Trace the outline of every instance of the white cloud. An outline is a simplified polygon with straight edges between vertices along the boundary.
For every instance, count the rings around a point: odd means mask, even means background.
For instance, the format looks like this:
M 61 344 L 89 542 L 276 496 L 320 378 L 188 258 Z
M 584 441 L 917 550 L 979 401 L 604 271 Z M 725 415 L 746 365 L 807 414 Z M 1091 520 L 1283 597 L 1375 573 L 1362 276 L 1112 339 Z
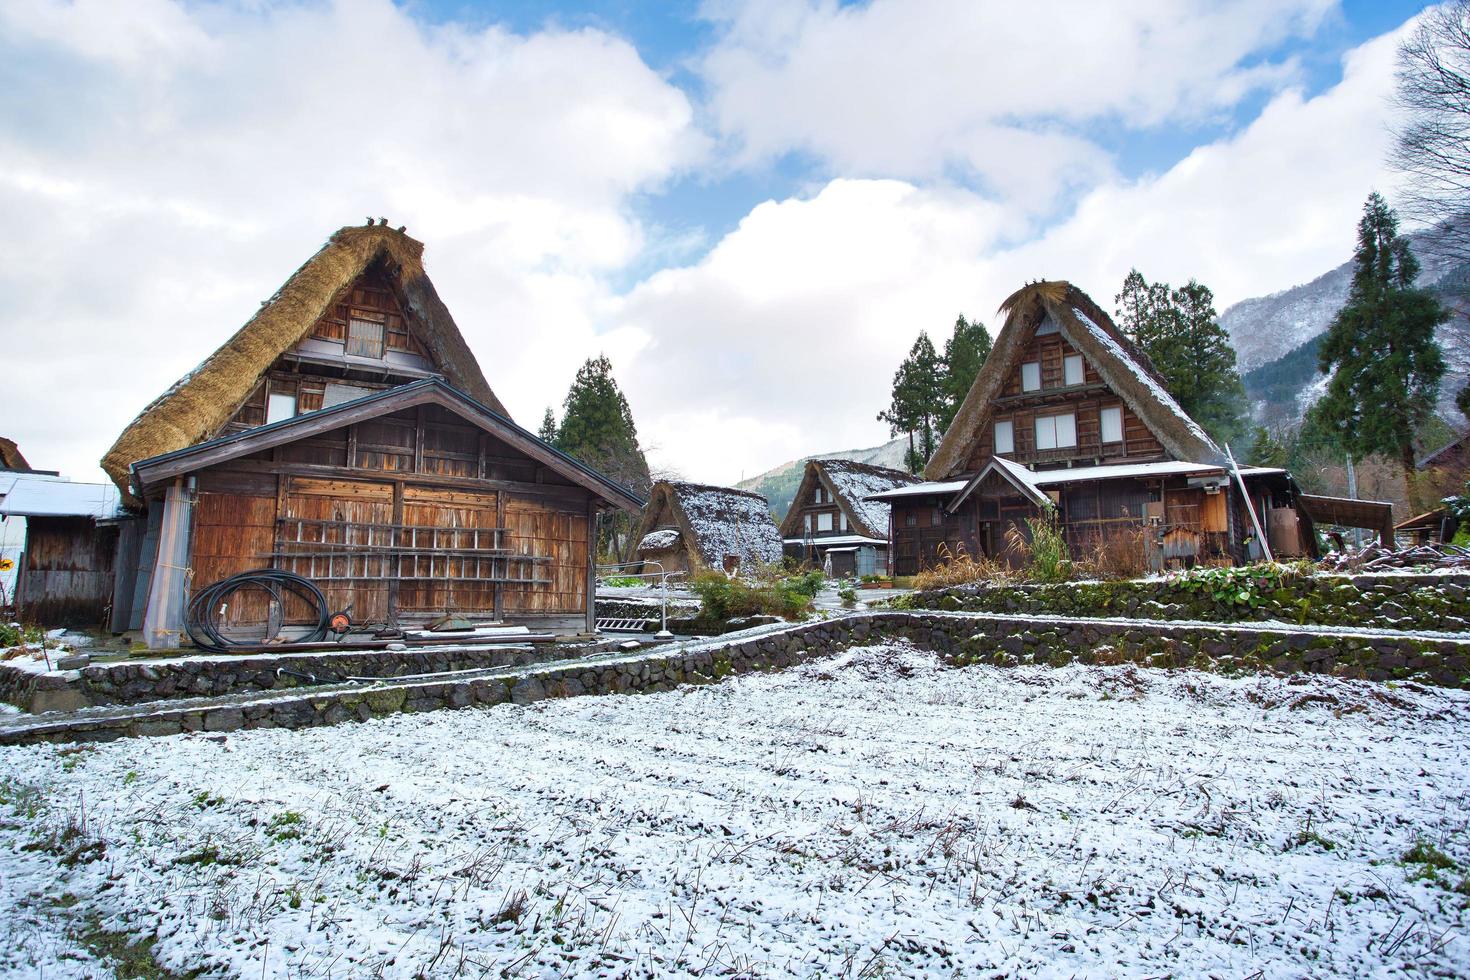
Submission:
M 1010 248 L 1000 236 L 1011 214 L 1004 205 L 967 192 L 895 181 L 834 180 L 813 197 L 760 205 L 702 261 L 688 268 L 663 270 L 632 291 L 616 314 L 619 324 L 646 337 L 627 384 L 643 433 L 663 451 L 657 460 L 703 480 L 730 481 L 802 455 L 875 444 L 887 435 L 874 416 L 887 402 L 891 375 L 921 328 L 941 344 L 957 311 L 979 316 L 995 330 L 994 310 L 1003 298 L 1028 279 L 1071 278 L 1107 309 L 1128 268 L 1138 266 L 1149 278 L 1182 281 L 1194 276 L 1214 288 L 1222 304 L 1303 282 L 1342 262 L 1350 251 L 1356 218 L 1369 189 L 1387 182 L 1382 163 L 1396 37 L 1386 35 L 1348 53 L 1342 82 L 1313 99 L 1291 89 L 1274 97 L 1254 122 L 1234 137 L 1201 148 L 1163 174 L 1131 182 L 1113 181 L 1085 194 L 1074 215 L 1038 239 Z
M 549 30 L 523 37 L 499 29 L 425 28 L 385 0 L 348 0 L 310 7 L 0 0 L 0 58 L 10 90 L 0 104 L 0 211 L 7 215 L 7 234 L 0 238 L 0 283 L 8 300 L 0 323 L 7 373 L 6 435 L 16 437 L 33 462 L 84 477 L 134 412 L 219 344 L 336 228 L 381 213 L 427 243 L 426 265 L 503 400 L 520 419 L 534 425 L 547 401 L 558 401 L 579 362 L 601 346 L 626 352 L 620 336 L 598 337 L 594 316 L 609 298 L 604 282 L 640 253 L 645 235 L 627 209 L 628 199 L 689 166 L 704 150 L 686 96 L 645 65 L 630 44 L 602 32 Z
M 931 178 L 955 166 L 979 174 L 991 191 L 1014 202 L 1041 208 L 1067 186 L 1087 186 L 1109 174 L 1109 161 L 1077 128 L 1089 123 L 1142 127 L 1200 119 L 1232 106 L 1252 90 L 1277 87 L 1294 74 L 1294 64 L 1261 57 L 1282 41 L 1310 33 L 1336 5 L 1336 0 L 1144 0 L 1123 4 L 1078 0 L 1040 0 L 1026 4 L 948 0 L 879 0 L 849 7 L 830 0 L 728 0 L 705 8 L 723 33 L 702 64 L 715 125 L 738 143 L 746 161 L 760 161 L 794 151 L 815 154 L 841 175 Z M 1031 166 L 1016 167 L 1019 155 Z

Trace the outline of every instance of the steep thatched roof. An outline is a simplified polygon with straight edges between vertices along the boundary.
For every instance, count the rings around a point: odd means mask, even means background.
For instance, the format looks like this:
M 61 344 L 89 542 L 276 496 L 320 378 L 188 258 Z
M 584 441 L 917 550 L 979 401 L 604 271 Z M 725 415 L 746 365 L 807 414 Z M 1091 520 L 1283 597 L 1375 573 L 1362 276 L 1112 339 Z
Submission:
M 779 562 L 782 557 L 781 537 L 764 496 L 742 490 L 676 481 L 660 481 L 653 486 L 637 535 L 641 543 L 653 532 L 671 526 L 678 529 L 682 540 L 698 563 L 715 570 L 723 569 L 726 556 L 737 556 L 742 568 Z
M 801 512 L 818 484 L 826 488 L 847 517 L 854 532 L 873 538 L 884 539 L 888 538 L 890 505 L 883 501 L 869 501 L 866 497 L 899 487 L 920 483 L 922 478 L 902 471 L 851 460 L 819 458 L 807 461 L 803 478 L 779 531 L 785 537 L 801 536 L 802 531 Z
M 5 470 L 19 472 L 31 472 L 31 467 L 19 450 L 15 441 L 0 436 L 0 470 Z
M 1091 363 L 1106 383 L 1150 429 L 1173 458 L 1184 461 L 1218 463 L 1225 459 L 1221 450 L 1167 391 L 1149 359 L 1114 325 L 1109 316 L 1082 291 L 1067 281 L 1044 281 L 1027 285 L 1007 299 L 1000 309 L 1007 317 L 991 352 L 924 473 L 929 480 L 946 480 L 964 471 L 977 439 L 989 424 L 995 400 L 1038 326 L 1046 319 L 1056 323 L 1062 336 Z
M 502 415 L 509 415 L 492 392 L 476 360 L 422 266 L 423 243 L 380 224 L 340 229 L 225 343 L 150 405 L 125 429 L 100 463 L 129 501 L 128 468 L 134 462 L 187 447 L 213 436 L 237 411 L 276 358 L 306 337 L 343 292 L 375 263 L 379 263 L 398 290 L 415 334 L 450 384 Z

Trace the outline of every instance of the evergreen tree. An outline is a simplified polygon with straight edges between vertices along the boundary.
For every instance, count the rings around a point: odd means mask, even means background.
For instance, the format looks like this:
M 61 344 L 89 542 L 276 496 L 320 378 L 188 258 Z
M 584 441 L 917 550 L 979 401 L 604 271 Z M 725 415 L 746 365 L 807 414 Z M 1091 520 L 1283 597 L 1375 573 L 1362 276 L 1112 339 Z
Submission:
M 558 448 L 639 494 L 647 494 L 652 484 L 648 463 L 638 443 L 638 436 L 629 405 L 612 375 L 612 365 L 605 355 L 587 360 L 578 372 L 566 396 L 561 423 L 556 432 L 555 444 Z M 627 560 L 633 544 L 630 540 L 633 518 L 621 512 L 604 516 L 600 529 L 600 543 L 605 551 Z
M 555 445 L 557 438 L 557 426 L 552 409 L 548 406 L 537 434 L 540 439 L 549 444 Z
M 1470 419 L 1470 383 L 1466 383 L 1456 395 L 1456 406 L 1463 415 Z
M 1251 448 L 1249 457 L 1256 466 L 1284 468 L 1288 465 L 1289 453 L 1287 446 L 1263 426 L 1256 425 L 1251 434 Z
M 937 426 L 945 400 L 942 382 L 942 366 L 938 355 L 926 332 L 922 331 L 894 377 L 890 407 L 877 415 L 878 420 L 888 422 L 892 434 L 908 433 L 909 447 L 905 462 L 911 473 L 919 473 L 932 454 L 937 440 Z
M 1130 271 L 1116 300 L 1122 329 L 1148 357 L 1164 381 L 1164 385 L 1186 413 L 1219 442 L 1237 441 L 1248 434 L 1247 405 L 1244 387 L 1236 367 L 1236 355 L 1225 329 L 1219 325 L 1211 289 L 1192 279 L 1184 286 L 1173 290 L 1167 283 L 1148 283 L 1137 269 Z
M 941 382 L 944 398 L 937 426 L 941 433 L 947 431 L 992 348 L 992 339 L 980 321 L 968 321 L 962 313 L 956 320 L 952 336 L 945 342 Z
M 1432 294 L 1413 286 L 1420 267 L 1405 238 L 1398 234 L 1397 217 L 1376 191 L 1369 196 L 1359 223 L 1353 277 L 1348 299 L 1326 332 L 1319 354 L 1319 370 L 1332 374 L 1325 393 L 1313 412 L 1356 459 L 1379 453 L 1402 462 L 1411 505 L 1417 505 L 1414 479 L 1415 435 L 1431 416 L 1446 366 L 1434 332 L 1450 315 Z

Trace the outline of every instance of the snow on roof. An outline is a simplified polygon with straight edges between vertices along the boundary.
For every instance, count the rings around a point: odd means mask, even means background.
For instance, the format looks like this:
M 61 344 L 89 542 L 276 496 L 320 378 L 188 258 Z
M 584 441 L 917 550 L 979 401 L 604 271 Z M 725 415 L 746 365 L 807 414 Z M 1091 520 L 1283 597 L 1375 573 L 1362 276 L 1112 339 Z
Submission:
M 105 519 L 119 516 L 121 511 L 119 490 L 111 484 L 72 483 L 55 477 L 32 474 L 18 474 L 0 501 L 0 516 L 29 517 L 89 517 L 95 519 Z
M 1205 474 L 1224 474 L 1228 471 L 1221 466 L 1183 461 L 1161 461 L 1148 463 L 1118 464 L 1027 472 L 1032 482 L 1039 487 L 1066 483 L 1116 479 Z M 1009 463 L 1013 467 L 1019 467 L 1014 463 Z
M 819 548 L 826 548 L 830 545 L 887 545 L 887 539 L 852 534 L 815 537 L 809 539 L 805 538 L 784 538 L 785 543 L 796 545 L 809 545 Z
M 1074 306 L 1071 311 L 1096 340 L 1107 348 L 1111 354 L 1135 376 L 1165 408 L 1177 416 L 1179 420 L 1187 426 L 1195 436 L 1207 446 L 1215 446 L 1214 442 L 1204 431 L 1182 408 L 1170 393 L 1135 359 L 1106 331 L 1085 314 L 1082 310 Z
M 673 547 L 679 542 L 680 534 L 678 528 L 662 528 L 646 534 L 640 542 L 637 549 L 639 552 L 665 550 Z
M 937 481 L 916 483 L 905 487 L 900 487 L 871 495 L 875 500 L 890 500 L 912 496 L 943 495 L 954 493 L 963 489 L 967 485 L 968 480 L 954 480 L 950 481 Z
M 850 516 L 867 531 L 874 534 L 887 534 L 891 507 L 873 496 L 898 487 L 919 483 L 921 478 L 899 471 L 843 459 L 814 460 L 826 476 L 835 491 L 850 508 Z
M 760 495 L 729 488 L 671 481 L 669 485 L 696 541 L 690 543 L 696 547 L 707 565 L 719 569 L 728 556 L 737 556 L 741 565 L 778 563 L 782 557 L 782 543 L 779 531 L 770 513 L 766 499 Z

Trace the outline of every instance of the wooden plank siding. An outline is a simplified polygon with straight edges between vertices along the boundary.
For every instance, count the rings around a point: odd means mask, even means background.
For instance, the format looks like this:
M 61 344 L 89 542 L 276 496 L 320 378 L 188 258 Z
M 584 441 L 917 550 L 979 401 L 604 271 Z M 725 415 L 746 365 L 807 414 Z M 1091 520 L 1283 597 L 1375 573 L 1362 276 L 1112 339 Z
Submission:
M 447 612 L 547 625 L 582 628 L 589 600 L 589 513 L 596 514 L 593 495 L 473 425 L 433 404 L 343 426 L 199 470 L 191 546 L 192 587 L 197 588 L 245 570 L 280 567 L 314 579 L 333 611 L 350 607 L 354 623 L 414 622 Z M 268 608 L 264 594 L 244 595 L 228 615 L 228 624 L 243 630 L 264 625 Z M 302 622 L 304 608 L 290 601 L 285 621 Z
M 27 519 L 26 544 L 17 582 L 15 600 L 21 620 L 47 627 L 97 627 L 105 625 L 112 602 L 118 532 L 115 527 L 100 527 L 89 517 L 32 517 Z
M 1012 421 L 1015 449 L 1006 457 L 1025 464 L 1051 465 L 1079 462 L 1104 464 L 1166 459 L 1165 449 L 1148 428 L 1119 397 L 1110 391 L 1091 363 L 1083 359 L 1084 372 L 1082 384 L 1065 386 L 1064 357 L 1078 353 L 1059 333 L 1032 337 L 994 403 L 991 421 L 978 433 L 966 466 L 971 473 L 980 470 L 994 453 L 994 423 L 1001 421 Z M 1036 418 L 1070 412 L 1076 415 L 1077 446 L 1048 450 L 1036 448 Z M 1101 410 L 1112 407 L 1121 409 L 1123 440 L 1104 444 L 1101 440 Z M 1022 364 L 1032 362 L 1041 364 L 1041 388 L 1035 392 L 1023 391 Z

